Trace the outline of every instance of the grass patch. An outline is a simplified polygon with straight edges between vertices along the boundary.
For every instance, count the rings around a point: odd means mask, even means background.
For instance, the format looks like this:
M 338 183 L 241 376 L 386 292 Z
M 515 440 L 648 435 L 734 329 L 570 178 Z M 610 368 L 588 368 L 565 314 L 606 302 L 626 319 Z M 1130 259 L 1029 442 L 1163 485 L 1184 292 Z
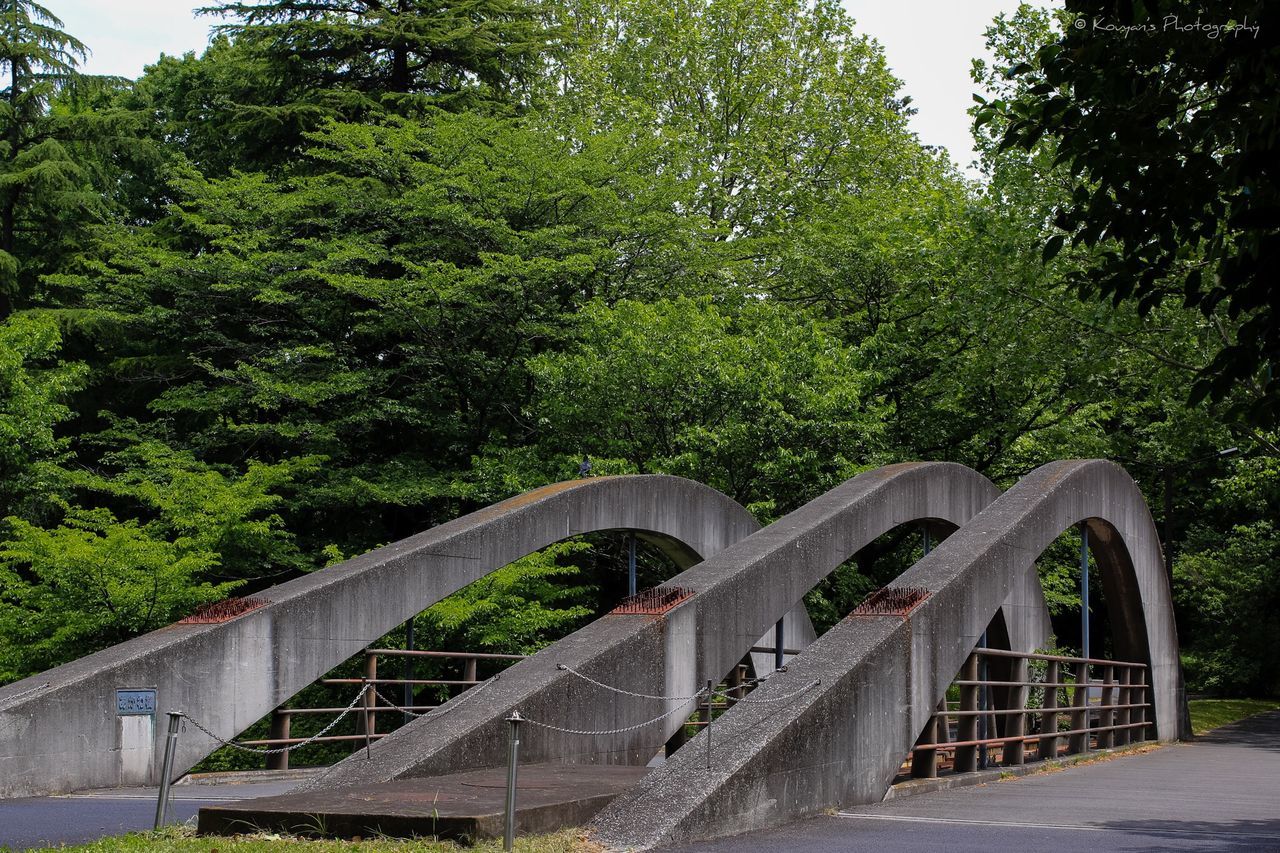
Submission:
M 1189 701 L 1193 734 L 1200 735 L 1211 730 L 1262 712 L 1280 708 L 1280 700 L 1240 699 L 1197 699 Z
M 284 851 L 292 853 L 462 853 L 469 850 L 478 853 L 495 853 L 502 850 L 502 840 L 490 840 L 467 846 L 448 841 L 416 840 L 400 840 L 387 838 L 335 840 L 316 840 L 269 833 L 262 833 L 230 837 L 196 836 L 192 827 L 167 827 L 157 832 L 143 832 L 109 837 L 87 844 L 43 849 L 60 853 L 258 853 Z M 554 834 L 517 838 L 513 849 L 521 853 L 594 853 L 602 848 L 585 840 L 580 830 L 564 830 Z

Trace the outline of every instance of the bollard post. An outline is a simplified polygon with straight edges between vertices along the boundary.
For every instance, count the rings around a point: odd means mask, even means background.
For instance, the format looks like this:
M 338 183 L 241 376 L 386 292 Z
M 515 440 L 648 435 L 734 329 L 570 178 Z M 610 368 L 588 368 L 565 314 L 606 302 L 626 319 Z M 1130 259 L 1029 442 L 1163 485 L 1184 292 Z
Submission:
M 176 711 L 168 711 L 169 720 L 162 766 L 157 805 L 155 814 L 154 829 L 159 829 L 167 822 L 169 811 L 170 789 L 176 750 L 179 726 L 183 713 Z
M 524 719 L 516 709 L 506 719 L 510 725 L 510 736 L 504 836 L 504 851 L 511 851 L 514 843 L 516 819 L 516 796 L 518 757 L 520 741 L 519 736 L 519 725 Z

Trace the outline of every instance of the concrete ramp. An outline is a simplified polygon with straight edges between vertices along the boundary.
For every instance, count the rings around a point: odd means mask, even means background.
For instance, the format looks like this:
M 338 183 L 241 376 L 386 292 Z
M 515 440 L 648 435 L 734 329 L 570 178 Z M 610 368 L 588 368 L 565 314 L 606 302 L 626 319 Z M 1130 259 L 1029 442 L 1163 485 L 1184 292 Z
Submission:
M 213 624 L 176 624 L 0 689 L 0 798 L 98 788 L 157 783 L 163 752 L 165 710 L 186 711 L 221 738 L 230 739 L 370 643 L 439 600 L 492 571 L 555 542 L 583 533 L 629 529 L 664 551 L 683 569 L 758 530 L 757 520 L 733 500 L 702 484 L 669 475 L 590 478 L 544 487 L 255 595 L 256 605 L 240 612 L 230 608 Z M 216 748 L 214 739 L 190 731 L 181 741 L 175 769 L 185 771 Z
M 647 849 L 766 828 L 833 808 L 879 801 L 939 700 L 998 609 L 1004 604 L 1011 649 L 1030 650 L 1038 641 L 1032 622 L 1018 618 L 1017 608 L 1033 606 L 1039 587 L 1033 561 L 1060 533 L 1081 522 L 1088 524 L 1093 553 L 1102 574 L 1117 659 L 1148 662 L 1157 734 L 1162 741 L 1176 738 L 1184 724 L 1182 689 L 1168 583 L 1154 526 L 1137 487 L 1121 467 L 1100 460 L 1050 463 L 1027 476 L 895 581 L 891 589 L 924 591 L 923 599 L 898 615 L 852 615 L 817 640 L 803 655 L 724 716 L 597 816 L 593 838 L 613 849 Z M 1010 614 L 1010 595 L 1024 598 Z

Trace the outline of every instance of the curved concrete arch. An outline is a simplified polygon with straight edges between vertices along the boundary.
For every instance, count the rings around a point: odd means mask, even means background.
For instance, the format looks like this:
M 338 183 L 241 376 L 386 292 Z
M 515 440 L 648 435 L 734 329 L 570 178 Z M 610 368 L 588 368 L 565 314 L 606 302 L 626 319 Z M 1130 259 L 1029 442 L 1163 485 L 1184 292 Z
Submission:
M 760 525 L 741 505 L 710 487 L 679 477 L 649 475 L 590 478 L 547 486 L 469 514 L 409 538 L 256 594 L 266 605 L 219 624 L 175 624 L 0 689 L 0 798 L 156 781 L 165 733 L 152 716 L 116 716 L 116 689 L 156 689 L 156 711 L 185 709 L 223 738 L 231 738 L 370 643 L 439 600 L 496 569 L 551 544 L 579 534 L 609 530 L 638 530 L 684 568 L 752 534 Z M 184 772 L 217 745 L 202 735 L 181 738 L 176 769 Z
M 860 474 L 740 542 L 694 566 L 667 582 L 695 593 L 662 615 L 607 615 L 505 671 L 501 680 L 486 687 L 485 702 L 459 702 L 451 713 L 411 723 L 374 745 L 370 757 L 346 759 L 306 786 L 308 790 L 333 789 L 496 766 L 506 761 L 505 718 L 514 708 L 530 718 L 585 732 L 636 726 L 668 709 L 674 713 L 663 723 L 616 734 L 585 737 L 532 728 L 522 735 L 521 761 L 645 764 L 683 723 L 694 704 L 620 698 L 592 686 L 557 668 L 564 664 L 611 685 L 642 694 L 689 697 L 708 680 L 719 682 L 756 642 L 819 581 L 864 546 L 895 527 L 922 519 L 957 529 L 997 498 L 999 491 L 985 476 L 955 463 L 901 463 Z M 1031 650 L 1047 641 L 1049 619 L 1037 584 L 1018 588 L 1005 615 L 1019 649 Z
M 1170 596 L 1155 528 L 1138 488 L 1124 470 L 1108 461 L 1087 460 L 1050 463 L 1031 473 L 895 581 L 893 586 L 923 588 L 931 594 L 907 616 L 850 616 L 817 640 L 788 670 L 773 677 L 756 694 L 759 699 L 785 695 L 818 681 L 818 685 L 781 704 L 738 704 L 717 720 L 709 769 L 702 735 L 597 816 L 595 839 L 613 848 L 644 849 L 757 829 L 818 813 L 826 808 L 880 801 L 928 716 L 999 607 L 1019 585 L 1031 583 L 1033 562 L 1058 535 L 1082 521 L 1090 526 L 1092 550 L 1102 571 L 1118 657 L 1148 662 L 1157 736 L 1163 741 L 1179 736 L 1184 704 Z

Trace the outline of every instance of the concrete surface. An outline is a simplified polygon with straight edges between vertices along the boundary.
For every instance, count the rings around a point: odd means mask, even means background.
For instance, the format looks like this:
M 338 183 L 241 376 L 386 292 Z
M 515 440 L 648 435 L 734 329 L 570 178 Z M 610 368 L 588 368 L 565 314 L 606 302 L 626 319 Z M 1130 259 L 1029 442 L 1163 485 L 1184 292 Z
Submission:
M 676 476 L 593 477 L 544 487 L 255 595 L 268 605 L 220 624 L 176 624 L 0 689 L 0 798 L 100 787 L 156 783 L 163 754 L 165 710 L 184 710 L 222 737 L 230 739 L 334 667 L 415 614 L 489 572 L 548 545 L 578 534 L 613 529 L 634 530 L 686 567 L 747 536 L 760 526 L 743 507 L 711 488 Z M 156 715 L 116 716 L 116 689 L 156 689 Z M 181 740 L 175 768 L 182 773 L 218 746 L 211 739 L 191 730 Z
M 709 680 L 718 683 L 781 617 L 801 605 L 803 596 L 823 577 L 875 538 L 902 524 L 922 522 L 955 530 L 995 499 L 999 491 L 986 478 L 966 467 L 949 463 L 904 463 L 861 474 L 749 537 L 674 577 L 666 584 L 693 590 L 695 594 L 661 616 L 608 615 L 508 669 L 486 692 L 483 702 L 467 703 L 446 716 L 415 721 L 374 744 L 369 758 L 355 754 L 306 787 L 310 790 L 372 784 L 407 777 L 424 777 L 505 763 L 505 717 L 516 707 L 527 717 L 571 729 L 596 731 L 634 726 L 682 706 L 662 722 L 627 733 L 623 738 L 568 735 L 530 727 L 522 743 L 522 757 L 529 762 L 614 763 L 645 764 L 681 725 L 695 703 L 624 697 L 589 684 L 556 667 L 564 664 L 610 685 L 652 695 L 691 696 Z M 1038 584 L 1027 593 L 1036 596 L 1019 612 L 1046 619 Z
M 984 853 L 996 850 L 1033 850 L 1090 853 L 1154 853 L 1158 851 L 1206 851 L 1210 853 L 1259 853 L 1280 851 L 1280 714 L 1279 710 L 1231 725 L 1190 743 L 1177 743 L 1149 752 L 983 786 L 893 800 L 880 804 L 842 810 L 835 816 L 814 818 L 767 831 L 673 848 L 688 853 L 830 853 L 834 851 L 900 852 L 941 849 L 954 853 Z
M 1063 531 L 1083 521 L 1089 525 L 1091 549 L 1101 571 L 1117 659 L 1148 662 L 1156 732 L 1163 741 L 1178 736 L 1184 704 L 1169 590 L 1153 522 L 1137 487 L 1120 466 L 1094 459 L 1051 463 L 1032 472 L 895 581 L 892 586 L 925 589 L 931 594 L 907 616 L 850 616 L 822 636 L 784 672 L 776 674 L 751 697 L 757 701 L 735 705 L 713 725 L 711 767 L 706 766 L 706 730 L 596 817 L 594 839 L 614 849 L 645 849 L 773 826 L 843 804 L 880 802 L 890 785 L 902 760 L 980 636 L 1012 592 L 1038 587 L 1033 561 Z M 1020 613 L 1005 620 L 1016 649 L 1029 638 Z M 721 556 L 743 550 L 771 532 L 772 525 Z M 790 695 L 787 701 L 768 705 L 766 700 Z
M 505 767 L 422 779 L 407 779 L 365 787 L 261 798 L 234 805 L 201 807 L 198 826 L 200 833 L 232 835 L 245 832 L 247 827 L 301 834 L 318 832 L 337 837 L 433 837 L 461 840 L 503 837 L 507 775 Z M 520 767 L 517 789 L 517 834 L 536 834 L 584 824 L 599 810 L 622 791 L 636 784 L 646 771 L 645 767 L 541 764 Z

